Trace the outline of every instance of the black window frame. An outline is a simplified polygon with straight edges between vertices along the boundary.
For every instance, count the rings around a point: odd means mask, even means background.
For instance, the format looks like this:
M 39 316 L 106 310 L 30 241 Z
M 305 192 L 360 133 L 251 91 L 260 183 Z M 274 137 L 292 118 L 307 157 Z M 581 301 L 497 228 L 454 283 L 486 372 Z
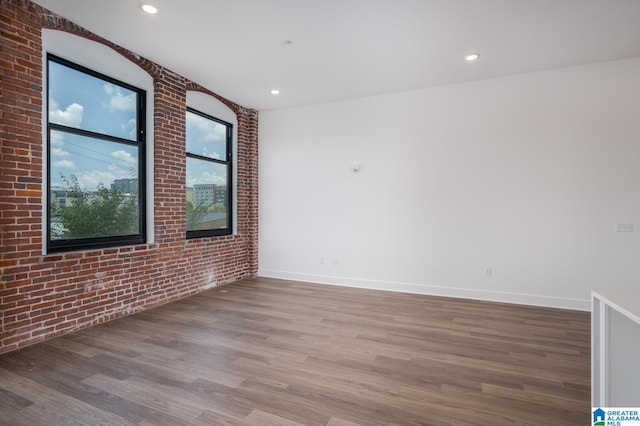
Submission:
M 186 169 L 186 158 L 193 158 L 198 160 L 202 160 L 218 164 L 226 165 L 227 169 L 227 197 L 226 210 L 227 226 L 223 228 L 199 230 L 186 230 L 186 239 L 232 235 L 233 231 L 233 174 L 233 124 L 220 119 L 190 107 L 187 107 L 186 111 L 200 116 L 226 126 L 226 160 L 216 159 L 188 152 L 186 149 L 186 138 L 185 141 L 185 171 Z M 185 183 L 185 192 L 186 190 L 186 181 Z
M 47 99 L 46 106 L 47 171 L 46 186 L 47 195 L 46 218 L 46 249 L 48 253 L 63 252 L 105 248 L 143 244 L 147 242 L 146 225 L 146 90 L 134 86 L 50 53 L 47 53 L 46 58 Z M 51 240 L 51 135 L 52 131 L 55 131 L 134 146 L 138 148 L 138 192 L 139 196 L 138 223 L 138 234 L 99 237 L 66 239 Z M 50 122 L 49 106 L 50 102 L 49 96 L 50 92 L 49 65 L 52 61 L 56 63 L 135 92 L 137 96 L 136 115 L 136 141 Z

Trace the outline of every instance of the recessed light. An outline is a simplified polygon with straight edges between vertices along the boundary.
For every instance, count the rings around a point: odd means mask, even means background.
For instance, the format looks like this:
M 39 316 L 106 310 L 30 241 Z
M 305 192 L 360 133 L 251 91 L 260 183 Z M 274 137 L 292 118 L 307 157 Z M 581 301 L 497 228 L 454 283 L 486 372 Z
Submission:
M 476 61 L 480 56 L 479 54 L 475 53 L 474 53 L 466 56 L 465 59 L 470 62 Z
M 281 92 L 277 89 L 273 89 L 269 91 L 271 92 L 270 93 L 273 95 L 277 95 Z
M 158 9 L 154 6 L 150 4 L 148 4 L 144 3 L 140 5 L 140 8 L 145 12 L 149 14 L 156 14 L 158 13 Z

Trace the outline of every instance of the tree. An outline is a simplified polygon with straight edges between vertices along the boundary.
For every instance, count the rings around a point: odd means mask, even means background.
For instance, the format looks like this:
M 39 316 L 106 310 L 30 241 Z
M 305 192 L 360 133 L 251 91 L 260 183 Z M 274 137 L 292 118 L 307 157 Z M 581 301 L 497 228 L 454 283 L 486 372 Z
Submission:
M 224 204 L 219 202 L 217 203 L 215 203 L 212 208 L 212 212 L 217 213 L 224 213 L 226 212 L 226 208 Z
M 195 206 L 191 201 L 187 201 L 186 206 L 186 220 L 187 230 L 198 230 L 200 224 L 204 218 L 208 211 L 208 206 L 202 203 Z
M 100 182 L 95 193 L 82 190 L 76 176 L 72 175 L 70 179 L 62 177 L 66 184 L 68 204 L 65 208 L 52 209 L 52 214 L 60 217 L 62 229 L 58 230 L 55 237 L 59 239 L 67 239 L 99 237 L 136 234 L 139 232 L 138 197 L 123 193 L 117 188 L 108 189 Z

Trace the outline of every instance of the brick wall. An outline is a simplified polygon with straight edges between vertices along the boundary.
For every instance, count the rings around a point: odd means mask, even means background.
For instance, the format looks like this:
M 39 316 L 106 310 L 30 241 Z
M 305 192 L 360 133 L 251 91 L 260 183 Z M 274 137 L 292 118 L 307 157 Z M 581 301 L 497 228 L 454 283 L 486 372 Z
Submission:
M 258 150 L 257 139 L 258 115 L 256 111 L 244 108 L 154 63 L 109 42 L 27 0 L 0 0 L 0 64 L 2 72 L 0 76 L 0 269 L 0 354 L 57 335 L 93 325 L 196 293 L 208 286 L 225 284 L 257 274 L 258 204 Z M 43 28 L 62 30 L 105 44 L 138 65 L 152 76 L 154 83 L 155 242 L 151 244 L 48 255 L 42 255 L 43 227 L 42 194 L 46 187 L 43 181 L 42 110 L 42 51 L 41 32 Z M 234 111 L 238 117 L 237 194 L 237 235 L 185 240 L 185 164 L 184 155 L 186 90 L 202 91 L 217 98 Z

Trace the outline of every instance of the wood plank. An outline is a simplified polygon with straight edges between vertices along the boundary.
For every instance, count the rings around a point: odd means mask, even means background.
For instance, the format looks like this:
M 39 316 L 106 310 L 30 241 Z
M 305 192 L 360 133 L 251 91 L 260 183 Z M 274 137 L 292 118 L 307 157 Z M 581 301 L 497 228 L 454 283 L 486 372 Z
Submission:
M 471 426 L 552 424 L 571 426 L 587 422 L 590 412 L 590 314 L 586 312 L 330 286 L 255 277 L 166 305 L 0 356 L 0 424 L 39 426 L 57 424 L 219 425 L 224 426 L 269 425 L 372 426 L 413 425 Z
M 28 407 L 14 411 L 7 410 L 3 415 L 5 419 L 10 419 L 17 424 L 62 424 L 85 425 L 89 424 L 102 425 L 129 425 L 128 421 L 118 415 L 101 410 L 79 399 L 70 397 L 54 389 L 44 386 L 6 370 L 0 368 L 0 383 L 10 383 L 14 386 L 13 391 L 23 398 L 34 402 Z
M 261 411 L 256 409 L 251 412 L 245 419 L 242 424 L 248 426 L 304 426 L 303 424 L 289 420 L 285 418 L 272 414 Z

